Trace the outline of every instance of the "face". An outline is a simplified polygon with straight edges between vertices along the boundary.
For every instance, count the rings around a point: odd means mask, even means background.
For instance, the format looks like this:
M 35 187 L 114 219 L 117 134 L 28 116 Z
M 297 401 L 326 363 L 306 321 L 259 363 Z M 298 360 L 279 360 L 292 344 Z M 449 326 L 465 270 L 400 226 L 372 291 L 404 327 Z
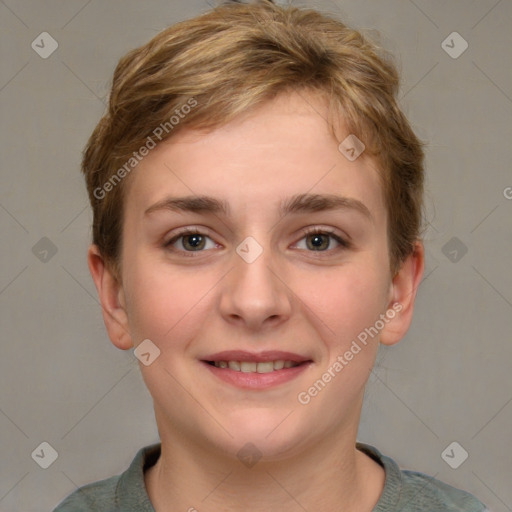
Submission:
M 208 134 L 186 130 L 154 149 L 131 174 L 126 196 L 121 265 L 122 271 L 120 295 L 134 347 L 148 338 L 161 352 L 151 364 L 140 368 L 153 399 L 161 436 L 186 435 L 197 444 L 234 454 L 249 441 L 267 457 L 277 457 L 303 449 L 320 439 L 357 429 L 363 389 L 374 361 L 379 338 L 392 322 L 388 313 L 393 303 L 393 283 L 390 275 L 387 234 L 387 216 L 376 163 L 364 154 L 352 162 L 341 153 L 326 124 L 327 108 L 319 97 L 307 93 L 283 95 L 231 123 Z

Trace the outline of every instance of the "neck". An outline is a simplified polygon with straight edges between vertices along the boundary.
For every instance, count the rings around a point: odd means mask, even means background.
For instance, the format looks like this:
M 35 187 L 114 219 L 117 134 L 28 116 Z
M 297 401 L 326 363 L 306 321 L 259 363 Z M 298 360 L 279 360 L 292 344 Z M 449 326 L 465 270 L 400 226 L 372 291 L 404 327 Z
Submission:
M 291 457 L 269 461 L 262 459 L 251 467 L 247 467 L 238 460 L 205 447 L 198 448 L 197 441 L 175 432 L 169 433 L 161 430 L 162 452 L 156 464 L 146 471 L 145 478 L 148 494 L 156 512 L 194 511 L 203 512 L 228 512 L 242 510 L 249 512 L 261 512 L 271 510 L 286 512 L 305 510 L 371 512 L 378 500 L 384 485 L 384 470 L 380 465 L 355 448 L 357 427 L 356 423 L 344 431 L 323 436 L 321 440 Z

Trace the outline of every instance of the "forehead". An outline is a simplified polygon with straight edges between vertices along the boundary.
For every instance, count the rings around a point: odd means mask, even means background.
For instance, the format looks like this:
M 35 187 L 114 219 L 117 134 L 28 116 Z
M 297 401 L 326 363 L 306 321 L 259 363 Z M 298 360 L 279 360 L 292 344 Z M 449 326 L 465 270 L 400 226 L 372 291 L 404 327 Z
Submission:
M 141 161 L 130 178 L 126 202 L 132 206 L 126 210 L 144 210 L 170 195 L 179 196 L 207 195 L 221 199 L 230 205 L 230 209 L 239 213 L 250 211 L 258 205 L 266 211 L 279 207 L 286 198 L 300 194 L 337 194 L 358 199 L 377 215 L 385 211 L 378 166 L 376 161 L 363 153 L 352 162 L 338 149 L 339 141 L 329 132 L 327 103 L 320 96 L 310 92 L 283 94 L 247 112 L 230 122 L 207 133 L 187 128 L 160 144 Z M 342 121 L 336 131 L 340 141 L 350 135 Z

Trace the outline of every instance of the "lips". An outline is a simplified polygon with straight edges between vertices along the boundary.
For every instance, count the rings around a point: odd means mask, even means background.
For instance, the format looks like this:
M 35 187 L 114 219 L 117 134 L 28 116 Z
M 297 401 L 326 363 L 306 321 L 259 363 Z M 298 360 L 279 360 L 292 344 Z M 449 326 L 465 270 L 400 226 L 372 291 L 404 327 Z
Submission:
M 220 361 L 209 362 L 218 368 L 228 368 L 235 371 L 240 371 L 246 373 L 268 373 L 286 368 L 297 367 L 300 363 L 293 362 L 289 360 L 259 361 L 260 362 L 252 361 L 241 361 L 233 360 L 225 361 L 224 360 Z
M 212 354 L 201 360 L 212 373 L 219 378 L 238 387 L 249 389 L 263 389 L 287 382 L 300 374 L 308 367 L 313 360 L 295 353 L 280 351 L 266 351 L 257 353 L 237 350 L 238 351 L 225 351 Z
M 290 361 L 293 363 L 301 363 L 312 360 L 308 358 L 295 353 L 280 351 L 266 351 L 257 353 L 237 350 L 232 351 L 224 351 L 209 355 L 201 359 L 204 361 L 213 363 L 223 361 L 235 361 L 255 362 L 257 363 L 262 362 L 279 361 L 277 360 Z

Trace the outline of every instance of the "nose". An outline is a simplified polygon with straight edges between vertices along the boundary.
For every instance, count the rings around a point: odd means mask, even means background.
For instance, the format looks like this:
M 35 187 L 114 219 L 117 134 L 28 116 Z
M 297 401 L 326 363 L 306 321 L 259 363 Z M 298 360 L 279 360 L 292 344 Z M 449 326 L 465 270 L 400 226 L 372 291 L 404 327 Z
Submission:
M 253 261 L 249 258 L 244 258 L 234 251 L 233 258 L 233 268 L 224 279 L 220 304 L 220 311 L 223 318 L 228 322 L 251 331 L 257 331 L 270 327 L 274 328 L 286 321 L 290 317 L 292 306 L 292 293 L 286 282 L 283 270 L 278 267 L 276 257 L 272 255 L 271 250 L 265 247 L 259 256 Z

